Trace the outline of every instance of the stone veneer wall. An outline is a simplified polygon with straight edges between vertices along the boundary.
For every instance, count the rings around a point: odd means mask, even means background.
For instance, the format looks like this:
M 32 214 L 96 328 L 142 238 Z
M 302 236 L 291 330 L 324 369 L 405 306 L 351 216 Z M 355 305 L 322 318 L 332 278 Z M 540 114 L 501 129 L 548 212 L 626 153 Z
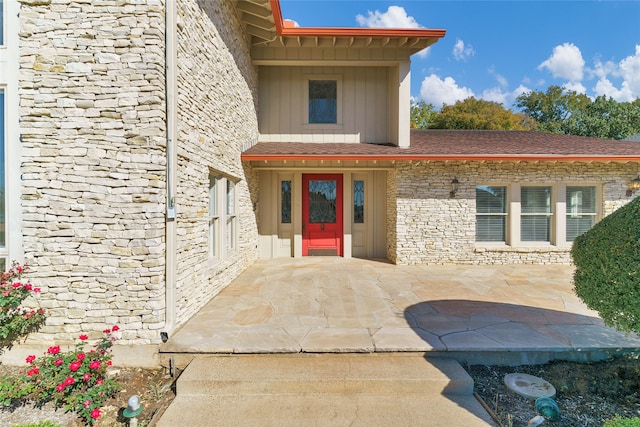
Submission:
M 389 183 L 389 189 L 397 192 L 388 199 L 396 206 L 387 213 L 397 220 L 395 230 L 388 224 L 388 242 L 396 241 L 395 253 L 390 245 L 389 259 L 398 264 L 522 264 L 571 263 L 568 249 L 550 247 L 546 248 L 516 248 L 486 249 L 475 244 L 475 188 L 476 184 L 541 183 L 582 182 L 598 182 L 603 184 L 603 203 L 601 208 L 605 216 L 629 201 L 625 194 L 628 179 L 637 174 L 637 164 L 608 163 L 528 162 L 511 163 L 507 162 L 403 162 L 397 164 L 394 176 L 388 175 L 395 183 Z M 455 176 L 461 182 L 455 198 L 449 198 L 450 182 Z
M 248 187 L 256 185 L 257 179 L 247 164 L 246 171 L 240 161 L 240 155 L 243 149 L 257 141 L 258 129 L 255 101 L 257 97 L 257 70 L 251 63 L 248 42 L 242 36 L 244 32 L 234 10 L 233 2 L 222 0 L 201 1 L 188 0 L 178 2 L 178 151 L 178 186 L 176 195 L 178 247 L 176 295 L 177 324 L 184 322 L 258 257 L 257 217 L 253 210 L 252 195 L 257 197 L 257 191 Z M 216 263 L 208 258 L 208 191 L 210 170 L 237 181 L 239 233 L 238 249 L 230 258 Z
M 159 329 L 164 326 L 165 218 L 165 158 L 164 8 L 159 0 L 126 0 L 115 2 L 97 2 L 86 0 L 22 0 L 20 13 L 19 70 L 20 123 L 22 138 L 22 193 L 24 256 L 31 268 L 30 281 L 42 289 L 39 304 L 47 310 L 47 324 L 38 333 L 30 335 L 29 341 L 36 343 L 76 339 L 81 330 L 96 338 L 107 325 L 120 324 L 122 331 L 122 344 L 159 342 Z

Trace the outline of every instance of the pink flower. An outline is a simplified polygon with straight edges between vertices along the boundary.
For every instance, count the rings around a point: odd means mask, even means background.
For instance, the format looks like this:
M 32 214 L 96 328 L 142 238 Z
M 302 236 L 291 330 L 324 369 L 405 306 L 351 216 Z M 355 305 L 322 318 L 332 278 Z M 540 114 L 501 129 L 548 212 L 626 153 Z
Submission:
M 12 286 L 14 289 L 18 289 L 18 288 L 22 287 L 22 284 L 20 282 L 16 282 L 12 284 Z
M 35 293 L 39 293 L 41 292 L 41 288 L 36 288 L 38 287 L 34 288 L 33 287 L 33 292 Z
M 70 363 L 69 368 L 70 370 L 75 372 L 76 371 L 81 367 L 82 363 L 77 361 L 75 362 Z
M 85 359 L 86 355 L 85 353 L 79 353 L 78 355 L 77 353 L 77 357 L 76 355 L 77 360 L 82 361 Z
M 63 364 L 63 359 L 60 358 L 56 360 L 55 359 L 54 364 L 56 366 L 61 366 L 59 365 Z
M 100 414 L 100 409 L 96 408 L 91 413 L 91 417 L 94 419 L 98 419 L 100 417 L 101 413 Z
M 85 382 L 89 381 L 89 380 L 91 376 L 88 372 L 87 375 L 86 373 L 83 377 L 83 379 Z
M 27 374 L 30 377 L 39 374 L 39 369 L 36 367 L 35 367 L 30 370 L 29 370 Z
M 88 398 L 87 400 L 83 402 L 83 406 L 86 408 L 90 406 L 91 402 Z
M 62 392 L 65 388 L 65 387 L 64 383 L 60 383 L 62 384 L 57 385 L 56 389 L 58 392 Z
M 107 366 L 112 366 L 112 361 L 110 360 L 106 362 L 107 364 Z
M 83 341 L 87 340 L 88 338 L 89 337 L 85 334 L 83 334 L 79 336 L 79 339 Z
M 27 290 L 31 291 L 33 288 L 31 284 L 29 283 L 28 283 L 24 285 L 24 288 Z
M 26 363 L 32 364 L 36 358 L 36 356 L 34 355 L 29 355 L 26 359 Z
M 72 377 L 68 377 L 64 380 L 63 384 L 66 386 L 68 386 L 74 384 L 75 381 L 74 380 Z
M 115 325 L 112 327 L 112 331 L 116 332 L 117 331 L 120 329 L 117 325 Z
M 53 346 L 48 348 L 47 353 L 54 355 L 59 353 L 60 351 L 60 346 Z
M 112 331 L 110 329 L 106 329 L 102 331 L 106 334 L 108 334 Z
M 101 361 L 93 361 L 89 366 L 90 369 L 99 369 L 101 365 L 100 362 Z
M 100 385 L 103 383 L 103 380 L 101 379 L 97 379 L 96 382 L 99 386 Z

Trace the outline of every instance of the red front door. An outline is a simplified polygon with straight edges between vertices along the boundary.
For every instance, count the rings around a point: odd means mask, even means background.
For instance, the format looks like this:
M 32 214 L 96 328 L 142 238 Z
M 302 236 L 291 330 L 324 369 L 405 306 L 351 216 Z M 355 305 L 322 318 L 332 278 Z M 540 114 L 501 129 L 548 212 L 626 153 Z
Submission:
M 302 251 L 302 256 L 315 255 L 343 255 L 343 211 L 342 188 L 342 174 L 303 174 L 303 187 L 302 210 L 303 214 Z

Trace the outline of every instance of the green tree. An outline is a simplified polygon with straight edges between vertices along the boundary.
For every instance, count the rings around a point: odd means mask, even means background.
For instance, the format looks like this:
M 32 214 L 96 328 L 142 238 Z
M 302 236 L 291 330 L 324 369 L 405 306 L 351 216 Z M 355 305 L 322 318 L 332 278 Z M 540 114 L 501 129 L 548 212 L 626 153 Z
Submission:
M 574 91 L 566 91 L 562 88 L 558 86 L 550 86 L 546 92 L 538 92 L 534 91 L 523 94 L 517 97 L 516 102 L 516 106 L 520 108 L 524 114 L 533 119 L 539 124 L 539 130 L 557 133 L 567 133 L 563 131 L 563 123 L 573 114 L 578 110 L 582 109 L 584 105 L 589 104 L 590 100 L 586 95 L 580 94 Z
M 604 96 L 600 96 L 580 110 L 575 111 L 566 121 L 564 125 L 564 129 L 565 133 L 575 135 L 615 139 L 623 139 L 630 135 L 640 132 L 640 99 L 633 103 L 626 102 L 618 103 L 612 98 L 608 98 Z
M 490 130 L 530 130 L 535 129 L 535 123 L 524 115 L 505 109 L 500 103 L 476 99 L 473 96 L 450 106 L 445 105 L 440 112 L 435 117 L 432 124 L 428 127 L 436 129 L 467 129 Z
M 584 94 L 579 94 L 574 91 L 566 91 L 558 86 L 550 86 L 546 92 L 530 92 L 520 95 L 517 99 L 515 104 L 524 114 L 538 122 L 540 130 L 549 132 L 594 137 L 617 139 L 623 139 L 630 135 L 640 132 L 640 99 L 632 103 L 626 102 L 618 102 L 605 96 L 598 97 L 593 101 Z
M 640 196 L 595 224 L 590 230 L 576 238 L 571 249 L 571 255 L 576 268 L 574 274 L 574 290 L 590 309 L 597 311 L 606 324 L 620 330 L 640 332 Z
M 432 122 L 436 114 L 435 108 L 432 104 L 428 104 L 424 101 L 419 101 L 417 102 L 411 101 L 410 112 L 410 127 L 413 129 L 427 129 Z

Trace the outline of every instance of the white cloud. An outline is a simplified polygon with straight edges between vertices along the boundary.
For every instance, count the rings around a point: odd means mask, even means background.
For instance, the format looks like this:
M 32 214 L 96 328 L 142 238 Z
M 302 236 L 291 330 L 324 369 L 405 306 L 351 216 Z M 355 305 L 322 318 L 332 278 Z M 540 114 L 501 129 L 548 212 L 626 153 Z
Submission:
M 579 94 L 586 94 L 586 88 L 579 82 L 568 82 L 562 85 L 562 86 L 565 90 L 569 91 L 573 91 Z
M 415 54 L 416 56 L 422 59 L 426 58 L 429 55 L 430 49 L 429 47 L 420 51 Z
M 472 56 L 476 53 L 471 45 L 465 46 L 464 40 L 457 39 L 453 49 L 453 55 L 455 59 L 459 61 L 465 60 L 470 56 Z
M 524 93 L 531 92 L 531 89 L 523 85 L 519 85 L 516 89 L 512 91 L 508 91 L 504 90 L 504 86 L 502 87 L 496 87 L 484 90 L 479 98 L 488 101 L 496 102 L 502 104 L 505 109 L 509 109 L 514 104 L 517 97 Z
M 640 97 L 640 45 L 636 45 L 634 54 L 626 57 L 619 64 L 609 61 L 604 63 L 597 61 L 594 69 L 590 71 L 599 78 L 593 89 L 596 96 L 605 96 L 610 97 L 619 102 L 631 102 Z M 619 88 L 610 80 L 609 76 L 622 80 Z
M 519 85 L 512 93 L 513 100 L 512 102 L 519 96 L 525 93 L 533 92 L 531 91 L 533 90 L 523 85 Z
M 567 79 L 572 82 L 578 82 L 582 80 L 585 62 L 582 56 L 580 49 L 572 43 L 565 43 L 554 48 L 552 55 L 538 66 L 539 70 L 546 68 L 551 72 L 554 77 Z
M 373 11 L 368 11 L 366 16 L 359 14 L 356 16 L 356 20 L 359 25 L 363 27 L 374 28 L 424 28 L 411 16 L 409 16 L 404 8 L 399 6 L 389 6 L 386 12 L 381 12 L 377 10 Z M 426 48 L 414 54 L 422 60 L 428 56 L 430 48 Z
M 479 98 L 486 101 L 490 101 L 499 103 L 506 107 L 510 95 L 508 92 L 504 92 L 500 87 L 496 87 L 484 90 Z
M 414 17 L 408 16 L 404 8 L 399 6 L 389 6 L 386 12 L 374 11 L 368 11 L 366 16 L 358 14 L 356 20 L 360 26 L 374 28 L 422 28 L 415 19 Z
M 508 86 L 508 82 L 506 78 L 500 74 L 497 73 L 493 67 L 491 67 L 488 71 L 489 74 L 493 76 L 496 80 L 498 82 L 499 86 L 504 88 Z
M 433 107 L 440 108 L 443 104 L 452 105 L 457 101 L 460 101 L 475 95 L 470 88 L 458 86 L 454 79 L 451 77 L 447 77 L 443 80 L 435 74 L 431 74 L 422 81 L 420 92 L 420 98 L 427 103 L 435 106 Z
M 299 23 L 297 21 L 290 19 L 285 19 L 283 20 L 285 27 L 287 27 L 292 26 L 298 28 L 296 27 L 300 27 Z
M 640 97 L 640 45 L 635 45 L 635 54 L 628 57 L 621 61 L 620 66 L 620 73 L 624 81 L 622 86 L 628 88 L 634 99 Z

